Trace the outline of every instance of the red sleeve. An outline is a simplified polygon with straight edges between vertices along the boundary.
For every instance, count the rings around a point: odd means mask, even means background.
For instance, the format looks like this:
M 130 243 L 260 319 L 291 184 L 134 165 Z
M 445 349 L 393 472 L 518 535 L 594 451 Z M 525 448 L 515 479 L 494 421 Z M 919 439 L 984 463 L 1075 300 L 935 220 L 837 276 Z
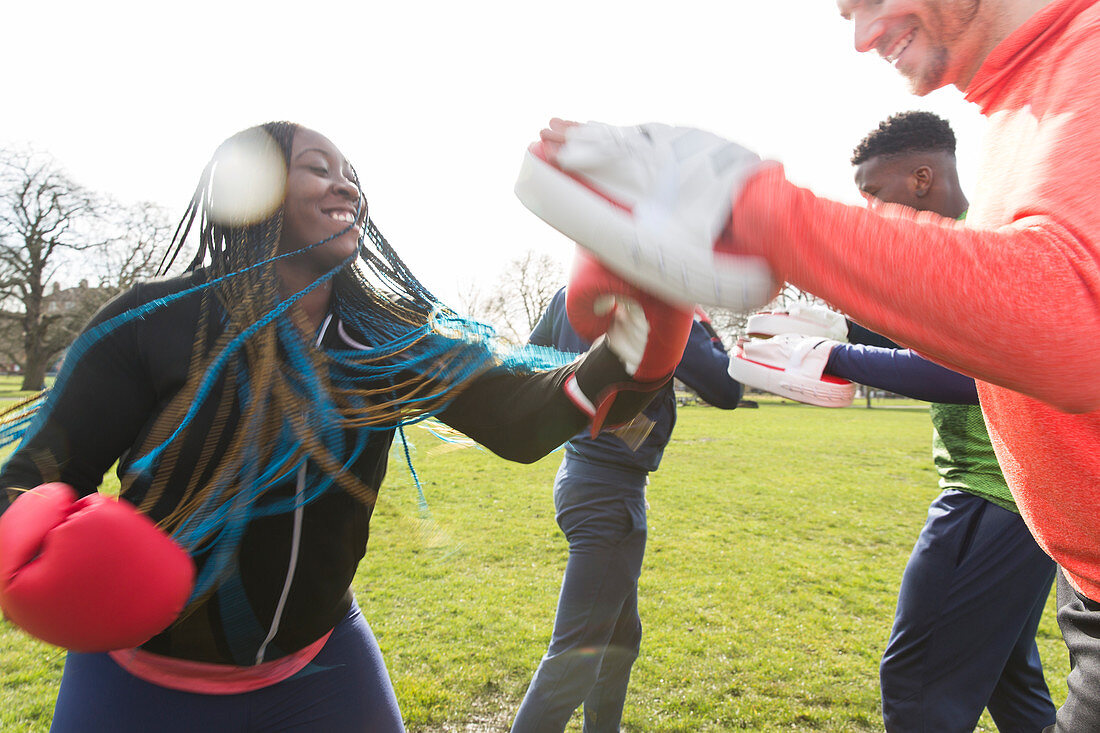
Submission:
M 1027 215 L 1016 218 L 1011 225 L 990 229 L 972 229 L 959 222 L 891 205 L 878 212 L 821 199 L 785 180 L 781 167 L 770 167 L 751 180 L 737 200 L 730 230 L 737 249 L 768 257 L 778 277 L 820 297 L 858 321 L 957 371 L 1028 395 L 1073 413 L 1100 409 L 1100 381 L 1090 377 L 1100 372 L 1100 277 L 1095 246 L 1046 215 Z

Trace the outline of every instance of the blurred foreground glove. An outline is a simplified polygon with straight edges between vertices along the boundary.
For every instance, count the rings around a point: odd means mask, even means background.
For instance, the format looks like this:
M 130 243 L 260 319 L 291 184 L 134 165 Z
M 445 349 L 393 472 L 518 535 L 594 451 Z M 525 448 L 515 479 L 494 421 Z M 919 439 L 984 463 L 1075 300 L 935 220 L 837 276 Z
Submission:
M 536 215 L 590 251 L 613 272 L 663 300 L 689 308 L 698 303 L 748 312 L 768 303 L 778 290 L 763 259 L 722 252 L 721 236 L 729 221 L 732 203 L 747 180 L 764 164 L 754 153 L 700 129 L 651 124 L 632 127 L 613 127 L 596 122 L 564 127 L 565 142 L 556 153 L 541 142 L 529 147 L 515 187 L 518 198 Z
M 838 342 L 826 338 L 788 333 L 765 339 L 752 339 L 740 342 L 730 358 L 729 371 L 731 377 L 747 387 L 752 387 L 807 404 L 828 407 L 845 407 L 852 403 L 855 392 L 855 384 L 847 380 L 823 373 L 831 351 Z
M 127 503 L 97 493 L 77 499 L 75 491 L 65 483 L 49 483 L 20 495 L 0 518 L 0 608 L 11 622 L 44 641 L 76 651 L 96 652 L 137 646 L 163 630 L 177 618 L 192 591 L 194 567 L 188 554 L 150 520 Z
M 603 428 L 617 395 L 624 390 L 635 392 L 653 392 L 668 382 L 681 360 L 693 320 L 693 311 L 669 305 L 646 293 L 609 271 L 582 249 L 578 247 L 570 280 L 566 293 L 566 311 L 572 327 L 583 339 L 596 343 L 602 336 L 611 352 L 617 356 L 628 379 L 601 384 L 596 379 L 585 385 L 585 375 L 578 371 L 575 387 L 581 394 L 571 393 L 572 401 L 591 416 L 593 435 Z

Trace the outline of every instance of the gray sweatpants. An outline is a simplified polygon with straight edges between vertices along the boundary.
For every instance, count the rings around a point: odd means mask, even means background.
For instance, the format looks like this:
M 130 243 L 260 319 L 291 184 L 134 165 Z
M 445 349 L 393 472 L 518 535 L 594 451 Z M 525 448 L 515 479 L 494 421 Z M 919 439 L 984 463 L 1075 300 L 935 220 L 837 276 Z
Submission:
M 1057 588 L 1058 622 L 1070 655 L 1071 670 L 1067 678 L 1068 694 L 1066 702 L 1057 712 L 1056 724 L 1045 729 L 1044 733 L 1094 733 L 1100 730 L 1100 604 L 1079 594 L 1066 580 L 1060 568 L 1057 577 Z

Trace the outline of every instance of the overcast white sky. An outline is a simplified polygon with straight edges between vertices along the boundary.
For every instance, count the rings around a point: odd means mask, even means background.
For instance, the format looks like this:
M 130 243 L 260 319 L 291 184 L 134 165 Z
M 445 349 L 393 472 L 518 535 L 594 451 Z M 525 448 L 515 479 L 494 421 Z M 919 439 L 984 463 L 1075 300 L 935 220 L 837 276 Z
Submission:
M 218 143 L 235 131 L 271 119 L 289 119 L 314 127 L 332 139 L 356 166 L 364 182 L 373 218 L 423 282 L 451 302 L 462 282 L 492 279 L 512 257 L 531 247 L 569 262 L 571 245 L 528 213 L 511 192 L 525 146 L 551 116 L 624 124 L 657 121 L 706 127 L 786 164 L 789 178 L 823 195 L 858 204 L 848 160 L 853 146 L 885 116 L 908 109 L 929 109 L 949 119 L 956 129 L 963 186 L 972 181 L 984 123 L 954 88 L 917 99 L 884 60 L 853 51 L 850 24 L 839 18 L 834 0 L 683 0 L 674 2 L 585 0 L 421 0 L 298 2 L 269 1 L 85 2 L 8 2 L 0 35 L 0 68 L 5 69 L 0 116 L 0 145 L 29 143 L 52 154 L 78 182 L 129 202 L 152 200 L 181 215 L 200 173 Z

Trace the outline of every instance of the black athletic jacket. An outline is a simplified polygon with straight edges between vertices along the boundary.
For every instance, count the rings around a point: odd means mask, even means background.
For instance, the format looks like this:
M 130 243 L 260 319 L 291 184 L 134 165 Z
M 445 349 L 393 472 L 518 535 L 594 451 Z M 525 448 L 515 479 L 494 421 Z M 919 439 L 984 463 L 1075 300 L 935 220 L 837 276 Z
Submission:
M 255 520 L 247 527 L 240 548 L 237 572 L 194 612 L 142 646 L 150 652 L 191 660 L 242 665 L 272 660 L 302 648 L 328 632 L 348 611 L 352 598 L 349 585 L 366 548 L 372 508 L 338 490 L 331 490 L 302 509 L 299 551 L 283 610 L 276 619 L 276 608 L 291 566 L 292 513 L 284 513 Z M 186 382 L 202 295 L 194 294 L 122 325 L 82 355 L 53 399 L 52 407 L 0 472 L 0 487 L 31 488 L 45 481 L 64 480 L 83 494 L 94 492 L 116 459 L 122 476 L 156 419 Z M 438 417 L 504 458 L 531 463 L 563 443 L 587 424 L 587 417 L 566 397 L 562 386 L 573 372 L 584 394 L 595 396 L 607 385 L 626 380 L 620 361 L 605 347 L 597 347 L 582 359 L 559 369 L 524 376 L 494 369 L 475 380 Z M 237 415 L 216 416 L 217 400 L 210 400 L 196 418 L 181 448 L 180 470 L 169 479 L 165 497 L 149 512 L 154 521 L 164 517 L 191 479 L 188 458 L 202 449 L 224 451 L 234 431 L 228 429 L 222 445 L 207 445 L 207 426 L 222 418 L 234 427 Z M 179 278 L 139 285 L 106 305 L 89 327 L 151 300 L 186 289 L 204 278 L 202 271 Z M 349 471 L 371 487 L 379 487 L 385 474 L 393 430 L 376 432 Z M 627 392 L 616 403 L 616 419 L 626 419 L 643 407 L 652 393 Z M 138 477 L 126 498 L 138 503 L 144 497 L 151 478 Z M 322 348 L 347 349 L 332 323 L 323 337 Z M 291 478 L 280 495 L 292 497 L 297 482 Z M 0 511 L 16 493 L 0 491 Z M 357 436 L 349 430 L 344 439 L 352 442 Z

